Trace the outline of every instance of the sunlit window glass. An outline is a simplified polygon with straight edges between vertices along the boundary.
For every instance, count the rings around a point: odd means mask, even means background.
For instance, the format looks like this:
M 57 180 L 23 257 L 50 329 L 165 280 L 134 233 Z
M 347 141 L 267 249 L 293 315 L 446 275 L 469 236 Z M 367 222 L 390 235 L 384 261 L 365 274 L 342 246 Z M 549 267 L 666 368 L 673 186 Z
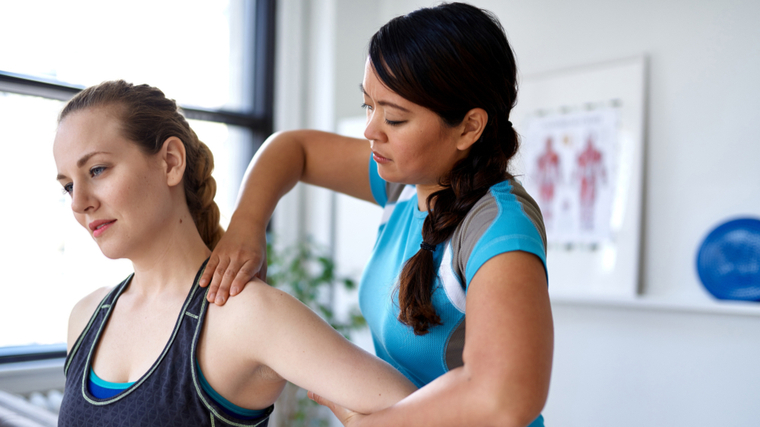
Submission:
M 248 61 L 244 31 L 250 28 L 244 9 L 253 2 L 213 0 L 142 0 L 120 1 L 85 0 L 45 0 L 41 1 L 0 1 L 0 41 L 0 70 L 46 78 L 81 86 L 90 86 L 106 80 L 123 79 L 133 83 L 147 83 L 160 88 L 171 97 L 182 100 L 184 104 L 213 109 L 246 110 L 251 106 L 244 79 Z

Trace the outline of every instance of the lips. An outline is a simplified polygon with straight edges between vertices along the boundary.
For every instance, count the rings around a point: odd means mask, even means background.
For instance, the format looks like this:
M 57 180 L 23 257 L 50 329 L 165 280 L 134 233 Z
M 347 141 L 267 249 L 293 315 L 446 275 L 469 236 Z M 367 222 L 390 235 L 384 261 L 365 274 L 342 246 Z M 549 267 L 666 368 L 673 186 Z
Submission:
M 98 237 L 104 233 L 110 226 L 116 222 L 115 218 L 110 220 L 98 220 L 91 222 L 88 226 L 92 232 L 94 237 Z
M 385 163 L 390 161 L 391 160 L 387 158 L 382 156 L 376 152 L 372 151 L 373 159 L 378 163 Z

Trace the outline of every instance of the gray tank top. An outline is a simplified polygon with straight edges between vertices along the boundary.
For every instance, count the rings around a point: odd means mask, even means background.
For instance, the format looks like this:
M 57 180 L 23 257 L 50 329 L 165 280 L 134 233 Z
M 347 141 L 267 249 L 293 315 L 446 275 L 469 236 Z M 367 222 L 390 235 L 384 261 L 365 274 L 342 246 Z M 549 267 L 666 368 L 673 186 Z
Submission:
M 196 277 L 180 313 L 171 337 L 160 356 L 147 372 L 131 386 L 112 398 L 98 399 L 89 392 L 87 385 L 92 356 L 113 308 L 122 292 L 128 287 L 132 276 L 113 289 L 101 302 L 67 357 L 64 369 L 66 379 L 64 396 L 59 415 L 59 426 L 140 426 L 144 427 L 157 426 L 252 426 L 266 427 L 274 406 L 269 406 L 263 415 L 254 419 L 242 419 L 234 417 L 221 407 L 202 389 L 195 363 L 197 344 L 208 307 L 204 291 L 197 283 L 205 265 L 205 261 Z

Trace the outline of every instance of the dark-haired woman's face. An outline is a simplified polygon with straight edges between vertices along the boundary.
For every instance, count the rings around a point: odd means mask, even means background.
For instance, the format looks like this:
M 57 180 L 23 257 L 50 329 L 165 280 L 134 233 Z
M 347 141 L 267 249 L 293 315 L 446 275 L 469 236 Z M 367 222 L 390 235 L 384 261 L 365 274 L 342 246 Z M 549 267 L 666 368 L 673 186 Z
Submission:
M 377 163 L 380 176 L 387 181 L 424 186 L 437 187 L 440 178 L 446 175 L 458 160 L 466 157 L 468 150 L 461 151 L 457 148 L 462 132 L 462 126 L 449 127 L 433 111 L 409 101 L 387 88 L 378 78 L 369 60 L 366 64 L 362 86 L 367 119 L 367 123 L 364 135 L 370 142 L 373 156 Z

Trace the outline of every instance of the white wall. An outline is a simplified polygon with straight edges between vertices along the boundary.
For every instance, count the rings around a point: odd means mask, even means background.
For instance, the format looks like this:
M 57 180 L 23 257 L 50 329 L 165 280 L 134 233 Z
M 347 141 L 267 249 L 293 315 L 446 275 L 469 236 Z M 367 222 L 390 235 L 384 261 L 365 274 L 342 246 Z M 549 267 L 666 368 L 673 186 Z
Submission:
M 507 31 L 523 75 L 645 54 L 649 58 L 645 163 L 644 228 L 641 267 L 643 297 L 639 304 L 556 303 L 554 309 L 556 332 L 555 364 L 549 400 L 544 415 L 551 426 L 673 426 L 756 425 L 760 415 L 760 370 L 755 366 L 760 358 L 760 308 L 723 308 L 704 291 L 695 273 L 694 258 L 700 241 L 716 223 L 737 215 L 760 215 L 760 173 L 756 165 L 760 156 L 760 144 L 754 142 L 760 130 L 760 1 L 659 1 L 547 0 L 535 1 L 479 0 L 471 2 L 496 13 Z M 324 77 L 334 89 L 329 101 L 334 123 L 362 114 L 357 86 L 361 81 L 367 40 L 376 29 L 393 16 L 438 2 L 395 0 L 322 0 L 314 3 L 333 8 L 336 26 L 311 28 L 312 33 L 328 32 L 334 36 L 330 51 L 332 76 Z M 357 243 L 339 238 L 335 253 L 343 254 Z M 350 225 L 339 223 L 336 236 L 352 236 Z M 352 212 L 338 211 L 333 217 L 352 216 Z

